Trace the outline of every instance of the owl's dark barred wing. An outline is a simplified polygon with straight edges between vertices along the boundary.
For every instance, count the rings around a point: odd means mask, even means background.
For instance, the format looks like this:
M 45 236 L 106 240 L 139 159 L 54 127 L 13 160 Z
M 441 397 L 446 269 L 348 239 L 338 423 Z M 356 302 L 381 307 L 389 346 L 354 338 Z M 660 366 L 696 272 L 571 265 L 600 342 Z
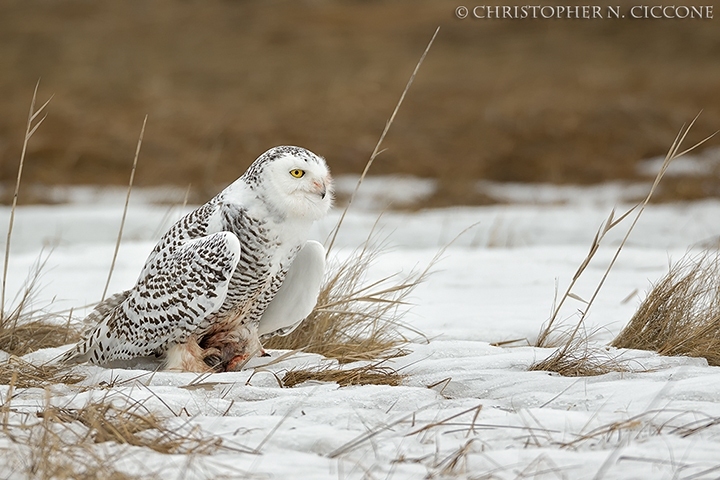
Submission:
M 167 249 L 159 251 L 145 268 L 135 287 L 128 293 L 127 297 L 100 322 L 85 339 L 63 357 L 65 361 L 74 363 L 88 361 L 99 365 L 112 361 L 163 353 L 171 344 L 184 342 L 193 332 L 202 327 L 206 318 L 223 304 L 231 278 L 240 258 L 240 243 L 237 237 L 229 232 L 220 232 L 185 242 L 173 250 Z

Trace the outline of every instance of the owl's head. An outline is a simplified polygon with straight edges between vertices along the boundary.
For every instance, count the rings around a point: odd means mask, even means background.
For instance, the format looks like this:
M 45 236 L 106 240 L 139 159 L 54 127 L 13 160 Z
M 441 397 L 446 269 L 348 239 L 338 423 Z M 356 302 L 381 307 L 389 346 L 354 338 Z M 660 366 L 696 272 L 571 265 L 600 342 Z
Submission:
M 253 163 L 243 176 L 246 182 L 272 207 L 284 215 L 306 218 L 310 220 L 316 220 L 325 216 L 332 205 L 333 197 L 332 178 L 324 159 L 303 148 L 290 146 L 279 146 L 268 150 Z

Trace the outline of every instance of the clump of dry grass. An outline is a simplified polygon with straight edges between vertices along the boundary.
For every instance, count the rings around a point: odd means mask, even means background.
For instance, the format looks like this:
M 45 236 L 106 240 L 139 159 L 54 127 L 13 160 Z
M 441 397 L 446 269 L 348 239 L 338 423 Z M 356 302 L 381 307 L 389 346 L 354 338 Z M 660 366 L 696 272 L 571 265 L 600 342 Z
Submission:
M 12 471 L 24 473 L 27 478 L 50 479 L 104 479 L 117 480 L 147 478 L 159 478 L 160 472 L 143 470 L 139 472 L 129 473 L 117 470 L 117 462 L 126 458 L 130 449 L 140 448 L 166 455 L 183 455 L 189 460 L 211 454 L 223 449 L 246 453 L 258 453 L 235 442 L 232 447 L 223 446 L 222 439 L 183 424 L 179 426 L 168 423 L 168 419 L 153 413 L 140 402 L 128 397 L 124 399 L 107 395 L 100 399 L 92 401 L 79 408 L 59 407 L 50 404 L 50 394 L 48 390 L 44 407 L 32 415 L 10 412 L 9 401 L 2 407 L 2 431 L 11 441 L 0 446 L 0 450 Z
M 716 252 L 706 252 L 696 256 L 687 256 L 672 266 L 669 271 L 650 291 L 628 324 L 611 344 L 616 347 L 658 351 L 661 355 L 703 357 L 707 359 L 710 365 L 720 366 L 720 254 Z
M 711 136 L 703 140 L 686 150 L 681 150 L 682 143 L 700 114 L 688 125 L 682 127 L 671 146 L 646 198 L 619 218 L 615 220 L 614 209 L 595 235 L 589 252 L 578 268 L 570 284 L 558 303 L 553 308 L 552 316 L 539 333 L 536 345 L 540 347 L 551 346 L 552 338 L 557 336 L 559 330 L 565 337 L 564 343 L 549 357 L 541 362 L 531 365 L 530 370 L 548 370 L 567 375 L 597 375 L 614 371 L 625 371 L 628 367 L 622 362 L 597 356 L 598 351 L 589 348 L 584 326 L 588 313 L 598 295 L 626 242 L 652 197 L 671 162 L 696 148 L 708 140 Z M 585 271 L 597 252 L 606 234 L 615 227 L 633 211 L 637 212 L 604 273 L 588 301 L 573 291 L 575 284 Z M 567 300 L 572 298 L 586 305 L 580 310 L 578 322 L 568 335 L 556 322 L 561 309 Z
M 150 474 L 143 476 L 127 474 L 116 469 L 112 462 L 112 458 L 103 458 L 98 454 L 89 450 L 85 445 L 66 445 L 48 434 L 34 443 L 21 446 L 7 453 L 16 457 L 16 470 L 27 478 L 42 480 L 135 480 L 156 478 Z
M 610 356 L 605 349 L 590 346 L 586 333 L 580 336 L 576 334 L 569 342 L 545 359 L 530 366 L 529 371 L 551 371 L 567 377 L 574 377 L 597 376 L 612 372 L 623 372 L 631 370 L 627 363 L 616 357 Z
M 104 479 L 117 480 L 147 478 L 157 478 L 157 472 L 147 472 L 143 475 L 131 474 L 117 470 L 114 463 L 127 455 L 127 449 L 119 448 L 114 449 L 100 448 L 100 444 L 113 443 L 126 446 L 148 449 L 161 454 L 180 454 L 192 458 L 197 455 L 209 455 L 224 447 L 221 439 L 203 434 L 195 429 L 174 429 L 167 426 L 163 419 L 146 409 L 141 402 L 132 402 L 120 407 L 117 401 L 107 397 L 93 401 L 80 408 L 68 408 L 53 406 L 47 402 L 44 408 L 35 414 L 41 421 L 34 423 L 26 421 L 18 425 L 4 423 L 4 430 L 13 441 L 5 450 L 15 464 L 15 468 L 26 473 L 28 478 L 53 479 Z M 250 449 L 244 450 L 233 447 L 233 450 L 251 453 Z
M 47 386 L 60 383 L 68 385 L 75 384 L 84 379 L 84 377 L 70 372 L 68 368 L 62 365 L 49 364 L 39 365 L 35 365 L 15 356 L 10 356 L 8 359 L 0 363 L 0 385 L 11 385 L 15 388 L 43 388 Z
M 406 309 L 408 296 L 429 275 L 429 267 L 422 271 L 413 273 L 394 283 L 395 275 L 365 285 L 366 274 L 381 252 L 380 248 L 372 245 L 369 239 L 363 248 L 355 252 L 331 270 L 319 295 L 317 306 L 295 331 L 285 337 L 274 337 L 265 343 L 265 348 L 300 350 L 320 354 L 326 357 L 336 359 L 342 363 L 380 358 L 400 353 L 398 347 L 407 340 L 400 329 L 412 330 L 400 322 Z
M 216 451 L 221 445 L 221 439 L 205 438 L 191 434 L 178 433 L 167 428 L 159 417 L 139 404 L 133 404 L 121 408 L 108 401 L 90 403 L 79 409 L 48 407 L 43 411 L 38 413 L 38 416 L 51 422 L 66 424 L 79 423 L 85 427 L 86 431 L 80 440 L 95 443 L 112 442 L 147 448 L 159 453 L 168 454 L 206 454 Z
M 403 376 L 395 370 L 387 366 L 383 366 L 378 363 L 374 363 L 359 367 L 347 369 L 324 366 L 308 369 L 295 369 L 287 371 L 281 381 L 284 387 L 293 387 L 308 381 L 331 382 L 337 383 L 341 387 L 353 385 L 384 385 L 397 386 L 401 384 Z
M 54 323 L 56 316 L 40 312 L 31 311 L 32 312 L 21 312 L 16 319 L 11 317 L 7 322 L 0 322 L 0 350 L 16 355 L 23 355 L 40 349 L 60 346 L 80 340 L 79 331 L 74 325 Z M 35 316 L 40 313 L 40 319 Z

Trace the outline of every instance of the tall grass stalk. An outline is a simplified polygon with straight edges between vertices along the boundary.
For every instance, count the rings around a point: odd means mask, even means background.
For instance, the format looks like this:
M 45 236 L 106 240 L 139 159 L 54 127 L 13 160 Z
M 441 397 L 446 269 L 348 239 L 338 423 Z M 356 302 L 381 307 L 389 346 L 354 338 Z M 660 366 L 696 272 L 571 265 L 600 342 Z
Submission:
M 359 179 L 337 224 L 331 233 L 331 238 L 327 248 L 327 253 L 330 252 L 335 242 L 337 235 L 347 213 L 357 193 L 376 157 L 382 152 L 381 147 L 383 141 L 395 119 L 396 116 L 418 72 L 420 67 L 434 42 L 441 27 L 438 26 L 424 51 L 416 65 L 396 105 L 382 132 L 380 137 Z
M 35 107 L 40 81 L 39 79 L 33 92 L 20 159 L 13 197 L 5 249 L 2 284 L 0 296 L 0 321 L 3 321 L 5 317 L 5 301 L 7 277 L 11 240 L 19 191 L 28 144 L 30 139 L 47 117 L 47 112 L 33 126 L 33 123 L 38 116 L 45 111 L 45 109 L 54 96 L 51 96 L 39 109 L 35 110 Z
M 105 299 L 110 283 L 113 274 L 118 252 L 120 246 L 130 198 L 140 151 L 144 135 L 148 115 L 146 114 L 144 118 L 140 134 L 138 140 L 128 186 L 124 207 L 117 239 L 115 247 L 109 272 L 101 298 L 101 302 Z

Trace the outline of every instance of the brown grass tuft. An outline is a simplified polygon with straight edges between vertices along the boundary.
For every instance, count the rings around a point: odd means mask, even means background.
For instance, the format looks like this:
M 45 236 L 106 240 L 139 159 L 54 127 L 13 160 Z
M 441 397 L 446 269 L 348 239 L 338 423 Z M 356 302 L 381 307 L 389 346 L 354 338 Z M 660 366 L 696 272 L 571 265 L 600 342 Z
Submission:
M 611 344 L 616 347 L 658 351 L 662 355 L 700 357 L 707 358 L 709 365 L 720 366 L 720 254 L 716 252 L 706 252 L 696 256 L 687 256 L 672 266 L 667 274 L 653 287 L 628 324 Z
M 21 321 L 17 322 L 13 320 L 7 324 L 0 322 L 0 350 L 16 355 L 23 355 L 40 349 L 61 346 L 79 340 L 79 333 L 73 325 L 64 325 L 53 322 L 54 316 L 42 314 L 42 318 L 37 319 L 23 320 L 28 317 L 32 318 L 36 312 L 29 312 L 20 317 Z
M 233 447 L 224 447 L 221 439 L 213 436 L 207 436 L 197 428 L 169 427 L 163 419 L 146 409 L 141 402 L 107 396 L 91 402 L 80 408 L 69 408 L 50 405 L 50 393 L 47 392 L 45 406 L 33 416 L 11 414 L 13 421 L 7 421 L 10 414 L 9 404 L 4 406 L 3 432 L 13 441 L 0 449 L 13 466 L 14 471 L 22 472 L 26 478 L 49 479 L 99 479 L 118 480 L 148 478 L 158 478 L 159 472 L 143 467 L 143 473 L 130 473 L 117 470 L 118 462 L 126 458 L 131 448 L 141 448 L 164 454 L 186 455 L 189 464 L 195 456 L 214 453 L 221 449 L 254 454 L 253 450 L 234 443 Z M 102 445 L 107 443 L 117 444 L 109 448 Z M 40 421 L 32 421 L 35 416 Z
M 403 379 L 402 375 L 392 368 L 375 363 L 364 366 L 349 369 L 335 368 L 327 366 L 311 369 L 296 369 L 288 371 L 282 378 L 282 384 L 286 387 L 293 387 L 308 381 L 333 382 L 342 387 L 353 385 L 384 385 L 397 386 L 401 384 Z
M 154 414 L 136 403 L 121 408 L 108 401 L 95 402 L 78 409 L 48 407 L 43 411 L 38 413 L 39 417 L 53 422 L 65 424 L 79 423 L 86 427 L 86 432 L 82 439 L 84 441 L 89 440 L 94 443 L 112 442 L 147 448 L 162 454 L 206 454 L 216 451 L 221 445 L 221 439 L 203 438 L 194 435 L 175 432 L 164 426 L 163 421 Z
M 43 365 L 35 365 L 15 356 L 11 356 L 5 361 L 0 364 L 0 385 L 11 385 L 15 388 L 43 388 L 50 385 L 57 384 L 63 384 L 68 385 L 77 383 L 84 379 L 83 376 L 71 373 L 69 369 L 62 365 L 49 364 Z
M 400 354 L 398 347 L 408 339 L 399 331 L 404 328 L 411 332 L 411 328 L 400 323 L 407 305 L 406 299 L 418 285 L 427 278 L 430 267 L 422 271 L 413 273 L 393 283 L 396 275 L 390 276 L 366 285 L 364 281 L 368 270 L 380 254 L 381 249 L 371 245 L 369 239 L 363 247 L 331 270 L 319 295 L 317 306 L 295 331 L 284 337 L 273 337 L 264 344 L 265 348 L 300 350 L 323 355 L 343 363 L 381 358 Z
M 586 336 L 576 336 L 566 346 L 558 349 L 545 359 L 530 366 L 529 371 L 551 371 L 567 377 L 579 377 L 603 375 L 612 372 L 626 372 L 631 370 L 627 363 L 616 357 L 610 356 L 605 349 L 590 346 Z

